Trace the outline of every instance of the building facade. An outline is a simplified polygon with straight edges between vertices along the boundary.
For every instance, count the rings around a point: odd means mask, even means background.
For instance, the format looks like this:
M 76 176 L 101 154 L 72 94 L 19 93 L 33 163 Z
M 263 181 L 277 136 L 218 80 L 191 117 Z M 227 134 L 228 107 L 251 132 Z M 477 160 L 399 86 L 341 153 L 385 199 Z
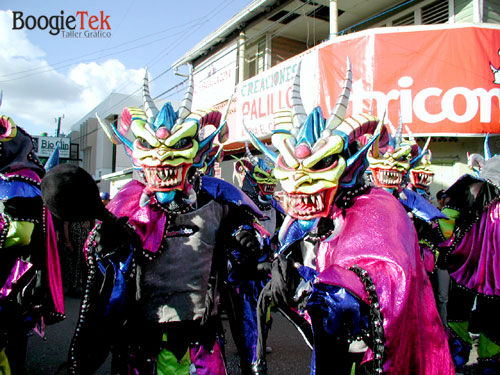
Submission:
M 314 0 L 255 0 L 195 46 L 173 64 L 174 69 L 184 69 L 183 64 L 192 66 L 194 85 L 193 107 L 214 107 L 223 110 L 232 96 L 229 119 L 229 140 L 224 145 L 226 160 L 222 162 L 222 177 L 231 182 L 233 170 L 230 154 L 242 153 L 247 136 L 243 128 L 243 123 L 262 139 L 267 141 L 273 129 L 273 114 L 277 109 L 289 107 L 289 93 L 297 67 L 301 66 L 302 97 L 307 111 L 320 104 L 325 115 L 334 104 L 344 77 L 347 56 L 351 60 L 353 68 L 353 87 L 348 114 L 363 111 L 371 111 L 380 117 L 387 111 L 389 121 L 397 126 L 400 113 L 407 129 L 422 145 L 430 135 L 435 177 L 433 192 L 446 187 L 467 171 L 467 152 L 482 153 L 485 134 L 490 134 L 490 149 L 497 154 L 500 149 L 499 99 L 500 95 L 500 21 L 500 0 L 413 0 L 400 2 L 380 0 Z

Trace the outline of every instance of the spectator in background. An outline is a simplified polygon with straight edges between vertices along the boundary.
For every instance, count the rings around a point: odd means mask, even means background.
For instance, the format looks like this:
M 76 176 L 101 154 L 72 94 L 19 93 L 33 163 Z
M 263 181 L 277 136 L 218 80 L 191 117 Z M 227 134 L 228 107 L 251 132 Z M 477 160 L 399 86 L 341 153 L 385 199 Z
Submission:
M 443 209 L 445 202 L 445 201 L 447 197 L 444 189 L 442 189 L 436 193 L 436 198 L 438 205 L 439 210 Z
M 100 195 L 100 197 L 102 201 L 105 206 L 109 203 L 110 199 L 110 196 L 108 192 L 101 192 Z
M 85 284 L 86 276 L 86 271 L 85 258 L 83 250 L 85 242 L 90 232 L 94 225 L 94 220 L 88 220 L 84 221 L 65 221 L 63 225 L 64 237 L 64 252 L 65 256 L 63 261 L 64 265 L 63 274 L 63 280 L 66 295 L 73 297 L 81 297 Z

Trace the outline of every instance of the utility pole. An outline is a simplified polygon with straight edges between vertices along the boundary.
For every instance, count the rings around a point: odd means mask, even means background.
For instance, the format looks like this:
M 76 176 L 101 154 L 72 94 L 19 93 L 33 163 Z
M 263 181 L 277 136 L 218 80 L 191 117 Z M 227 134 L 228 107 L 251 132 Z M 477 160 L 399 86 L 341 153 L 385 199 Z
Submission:
M 60 135 L 61 123 L 61 119 L 65 118 L 64 117 L 64 113 L 63 115 L 56 118 L 55 121 L 57 122 L 57 126 L 56 137 L 59 137 Z

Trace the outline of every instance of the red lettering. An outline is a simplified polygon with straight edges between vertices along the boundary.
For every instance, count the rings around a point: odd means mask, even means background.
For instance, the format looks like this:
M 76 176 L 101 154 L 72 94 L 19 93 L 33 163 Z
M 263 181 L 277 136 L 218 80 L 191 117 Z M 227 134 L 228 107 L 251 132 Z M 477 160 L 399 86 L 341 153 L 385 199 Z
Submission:
M 84 15 L 87 15 L 88 17 L 88 12 L 86 11 L 79 11 L 75 13 L 77 16 L 80 15 L 80 30 L 83 30 L 84 28 Z
M 252 101 L 251 112 L 251 117 L 249 118 L 253 119 L 257 119 L 257 113 L 256 104 L 255 100 Z
M 104 24 L 106 25 L 106 29 L 110 30 L 111 29 L 109 24 L 108 22 L 108 18 L 111 16 L 107 15 L 108 16 L 104 17 L 103 11 L 100 11 L 101 19 L 101 30 L 105 29 L 104 28 Z
M 288 108 L 292 108 L 292 106 L 290 100 L 292 88 L 292 86 L 288 87 L 286 95 L 286 100 Z
M 247 116 L 249 113 L 250 105 L 248 101 L 242 104 L 242 112 L 243 116 Z
M 259 117 L 261 118 L 266 116 L 266 113 L 264 112 L 262 112 L 262 103 L 261 99 L 262 99 L 260 96 L 258 102 L 259 102 L 258 106 L 259 112 Z
M 93 24 L 99 21 L 98 17 L 96 16 L 91 16 L 89 19 L 89 25 L 90 29 L 94 30 L 98 29 L 98 26 L 95 26 L 94 28 Z

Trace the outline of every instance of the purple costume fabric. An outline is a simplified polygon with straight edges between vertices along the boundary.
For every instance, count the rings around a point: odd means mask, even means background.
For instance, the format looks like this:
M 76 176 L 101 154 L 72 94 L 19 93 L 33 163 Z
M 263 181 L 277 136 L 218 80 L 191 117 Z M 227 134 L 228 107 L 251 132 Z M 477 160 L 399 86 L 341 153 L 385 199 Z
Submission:
M 480 219 L 473 224 L 471 228 L 456 247 L 448 256 L 449 268 L 450 276 L 459 284 L 471 290 L 490 296 L 500 296 L 500 256 L 500 226 L 498 225 L 500 220 L 500 202 L 496 199 L 483 213 Z
M 139 200 L 145 185 L 136 180 L 133 180 L 121 188 L 119 194 L 112 199 L 106 207 L 109 211 L 119 217 L 129 217 L 128 222 L 133 225 L 141 239 L 143 248 L 151 252 L 156 253 L 160 246 L 166 221 L 166 217 L 162 211 L 158 210 L 152 210 L 150 204 L 140 208 Z
M 223 375 L 226 374 L 225 366 L 221 348 L 217 340 L 212 350 L 207 349 L 202 345 L 197 345 L 191 348 L 190 349 L 190 355 L 192 363 L 195 365 L 197 375 L 214 375 L 219 374 Z
M 372 188 L 368 193 L 355 198 L 352 206 L 344 211 L 337 210 L 333 213 L 340 216 L 342 228 L 337 236 L 320 244 L 317 256 L 318 281 L 327 284 L 341 286 L 351 291 L 367 302 L 367 295 L 362 283 L 349 267 L 356 265 L 366 270 L 374 281 L 379 299 L 384 322 L 385 338 L 385 352 L 384 372 L 388 374 L 401 375 L 409 374 L 428 375 L 438 375 L 455 374 L 445 335 L 436 307 L 432 290 L 423 265 L 414 227 L 400 203 L 388 193 L 378 188 Z M 373 351 L 367 350 L 364 360 L 373 358 Z
M 33 264 L 18 258 L 15 263 L 8 277 L 3 286 L 0 290 L 0 300 L 5 299 L 11 292 L 14 286 L 28 271 L 33 265 Z

